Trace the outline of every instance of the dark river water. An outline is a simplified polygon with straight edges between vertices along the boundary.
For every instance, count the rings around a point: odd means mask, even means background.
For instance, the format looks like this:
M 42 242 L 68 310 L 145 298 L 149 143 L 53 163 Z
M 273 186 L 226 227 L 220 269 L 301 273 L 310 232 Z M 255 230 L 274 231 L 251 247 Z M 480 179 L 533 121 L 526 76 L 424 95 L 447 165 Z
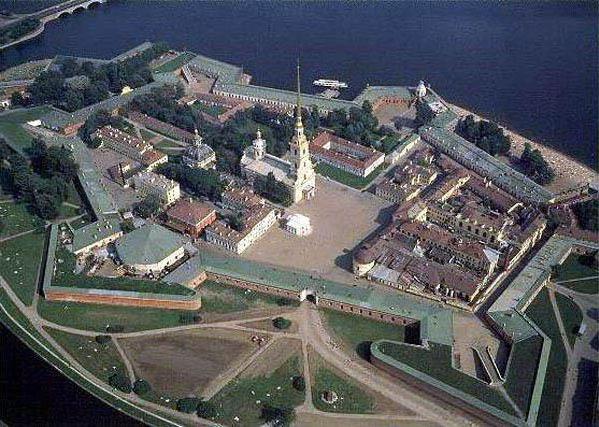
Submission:
M 333 78 L 349 82 L 350 87 L 342 95 L 351 99 L 366 85 L 410 85 L 424 78 L 448 100 L 494 119 L 533 139 L 546 143 L 594 167 L 597 163 L 598 125 L 598 6 L 596 2 L 480 2 L 279 2 L 133 1 L 109 0 L 108 4 L 50 23 L 41 37 L 0 53 L 0 69 L 25 61 L 62 54 L 109 58 L 144 41 L 167 41 L 173 48 L 190 50 L 240 65 L 253 76 L 255 83 L 284 88 L 293 87 L 295 58 L 301 57 L 303 87 L 311 91 L 311 81 L 316 78 Z M 123 418 L 75 388 L 54 371 L 45 368 L 44 364 L 5 332 L 0 331 L 0 383 L 3 397 L 1 418 L 11 425 L 64 424 L 66 410 L 74 424 L 120 424 Z M 0 8 L 24 13 L 55 2 L 0 0 Z M 26 419 L 33 407 L 40 407 L 40 418 Z M 24 406 L 11 403 L 20 398 Z

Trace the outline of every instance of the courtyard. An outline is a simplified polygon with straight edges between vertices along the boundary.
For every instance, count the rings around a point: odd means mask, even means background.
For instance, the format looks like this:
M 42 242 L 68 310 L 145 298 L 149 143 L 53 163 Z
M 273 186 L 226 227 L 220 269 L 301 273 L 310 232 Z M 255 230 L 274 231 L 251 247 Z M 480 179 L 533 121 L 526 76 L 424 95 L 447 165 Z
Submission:
M 313 231 L 309 236 L 299 237 L 291 234 L 278 227 L 273 227 L 267 234 L 244 253 L 244 258 L 280 266 L 314 272 L 326 279 L 354 283 L 355 279 L 351 271 L 351 252 L 359 243 L 388 221 L 391 204 L 368 193 L 351 189 L 332 181 L 317 176 L 317 191 L 314 199 L 301 202 L 288 209 L 289 213 L 299 213 L 310 217 Z

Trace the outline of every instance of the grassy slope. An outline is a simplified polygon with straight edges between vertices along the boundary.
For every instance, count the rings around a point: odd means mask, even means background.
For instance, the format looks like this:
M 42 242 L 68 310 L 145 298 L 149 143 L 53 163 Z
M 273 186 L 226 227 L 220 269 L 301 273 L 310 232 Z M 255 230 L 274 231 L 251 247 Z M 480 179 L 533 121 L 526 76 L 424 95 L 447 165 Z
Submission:
M 16 111 L 1 115 L 0 116 L 0 135 L 4 136 L 10 146 L 18 152 L 22 153 L 24 148 L 29 147 L 33 138 L 25 131 L 21 125 L 26 122 L 38 119 L 52 109 L 46 106 L 42 106 L 20 111 Z
M 42 317 L 54 323 L 79 329 L 104 332 L 107 325 L 123 325 L 125 332 L 129 332 L 180 326 L 180 314 L 191 313 L 187 311 L 146 308 L 140 308 L 68 302 L 52 302 L 40 299 L 38 310 Z
M 247 310 L 252 308 L 271 307 L 281 306 L 281 298 L 266 294 L 234 287 L 210 281 L 206 281 L 199 287 L 202 298 L 202 311 L 216 313 L 229 313 Z M 297 302 L 290 300 L 284 300 L 286 304 L 293 306 L 297 306 Z
M 0 274 L 7 282 L 22 302 L 27 305 L 31 305 L 37 286 L 37 280 L 38 270 L 42 259 L 42 255 L 45 243 L 45 233 L 37 231 L 17 238 L 5 241 L 0 244 Z
M 180 68 L 196 56 L 190 52 L 185 52 L 173 59 L 159 66 L 152 71 L 162 73 L 168 72 L 172 72 Z
M 574 346 L 576 338 L 576 333 L 582 322 L 583 316 L 582 311 L 576 303 L 568 297 L 562 294 L 556 292 L 555 295 L 557 304 L 568 339 L 571 347 Z
M 518 406 L 524 414 L 528 413 L 537 370 L 536 368 L 542 348 L 543 340 L 541 336 L 535 335 L 525 340 L 515 343 L 512 349 L 511 361 L 509 367 L 505 384 L 505 389 L 512 399 Z
M 93 337 L 72 334 L 53 329 L 47 328 L 46 330 L 58 343 L 62 347 L 82 365 L 86 369 L 102 381 L 107 382 L 111 375 L 118 372 L 126 375 L 126 368 L 114 344 L 111 342 L 104 344 L 100 344 L 95 341 Z
M 24 203 L 18 203 L 8 202 L 0 204 L 0 218 L 4 226 L 0 233 L 0 238 L 4 238 L 16 234 L 37 228 L 43 225 L 43 221 L 36 216 L 29 212 L 27 205 Z
M 360 354 L 365 342 L 369 346 L 370 342 L 382 339 L 403 342 L 405 338 L 405 328 L 401 326 L 376 321 L 332 310 L 324 310 L 326 322 L 328 326 L 338 338 L 342 340 L 349 347 L 355 350 Z
M 538 419 L 543 421 L 543 425 L 550 426 L 556 426 L 558 421 L 567 366 L 567 355 L 559 331 L 559 327 L 556 319 L 553 313 L 553 309 L 549 298 L 547 289 L 543 289 L 528 308 L 526 313 L 543 331 L 552 341 L 551 349 L 549 357 L 548 368 L 549 375 L 544 384 Z
M 564 262 L 559 268 L 559 274 L 552 280 L 555 281 L 568 280 L 587 277 L 592 276 L 599 276 L 599 270 L 590 266 L 586 265 L 581 262 L 581 256 L 577 254 L 572 253 Z
M 289 359 L 278 368 L 271 375 L 251 378 L 235 379 L 228 384 L 215 396 L 210 400 L 217 407 L 218 415 L 214 421 L 227 425 L 259 426 L 265 422 L 261 418 L 261 408 L 265 403 L 277 407 L 296 407 L 304 402 L 304 392 L 297 391 L 292 384 L 292 378 L 301 374 L 299 357 L 294 356 Z M 235 416 L 240 418 L 238 422 L 234 421 Z
M 558 286 L 563 286 L 574 291 L 582 293 L 594 295 L 599 293 L 599 279 L 588 279 L 586 280 L 582 280 L 560 284 Z

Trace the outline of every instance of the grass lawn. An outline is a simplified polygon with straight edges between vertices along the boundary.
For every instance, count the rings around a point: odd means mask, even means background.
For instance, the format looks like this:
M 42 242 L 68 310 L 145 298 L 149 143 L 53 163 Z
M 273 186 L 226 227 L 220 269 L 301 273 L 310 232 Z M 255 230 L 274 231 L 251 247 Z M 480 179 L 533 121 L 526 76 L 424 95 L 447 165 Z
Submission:
M 127 376 L 125 365 L 112 341 L 105 344 L 100 344 L 95 341 L 94 337 L 72 334 L 58 330 L 46 328 L 46 331 L 57 341 L 60 346 L 70 354 L 86 369 L 101 380 L 107 383 L 110 376 L 115 373 L 121 373 Z
M 158 150 L 166 152 L 167 154 L 171 152 L 172 151 L 182 151 L 186 148 L 185 147 L 170 140 L 165 138 L 163 138 L 153 145 Z
M 225 107 L 217 105 L 207 105 L 203 103 L 199 102 L 195 102 L 192 106 L 193 109 L 206 113 L 211 116 L 216 117 L 222 114 L 228 110 Z
M 322 411 L 340 413 L 371 413 L 374 411 L 375 401 L 374 397 L 366 392 L 360 385 L 353 380 L 344 376 L 342 377 L 329 368 L 324 360 L 317 353 L 313 352 L 310 354 L 312 381 L 312 400 L 315 407 Z M 330 404 L 322 400 L 322 394 L 328 391 L 333 391 L 337 394 L 338 398 L 336 402 Z
M 394 341 L 404 342 L 405 336 L 405 327 L 372 320 L 363 317 L 332 310 L 325 310 L 323 312 L 328 326 L 338 338 L 342 340 L 347 346 L 353 349 L 362 357 L 367 356 L 364 351 L 368 352 L 371 342 L 383 339 Z
M 572 299 L 565 295 L 556 292 L 555 296 L 560 315 L 571 347 L 574 347 L 577 336 L 576 334 L 583 320 L 583 313 L 579 307 Z
M 38 119 L 43 115 L 51 111 L 51 108 L 46 106 L 42 106 L 40 107 L 36 107 L 25 110 L 15 111 L 0 115 L 0 135 L 4 137 L 9 145 L 15 150 L 22 154 L 24 149 L 29 147 L 33 138 L 25 131 L 21 125 L 26 122 Z
M 383 353 L 405 364 L 470 395 L 511 415 L 516 416 L 514 409 L 504 398 L 500 391 L 473 377 L 453 368 L 452 363 L 452 347 L 431 342 L 428 349 L 420 347 L 385 341 L 378 346 Z
M 555 283 L 563 280 L 567 280 L 590 277 L 593 276 L 599 276 L 599 270 L 585 262 L 585 256 L 573 253 L 557 268 L 558 272 L 552 279 Z
M 124 325 L 124 331 L 129 332 L 181 326 L 180 318 L 181 314 L 194 313 L 194 311 L 172 310 L 149 308 L 141 308 L 78 303 L 72 302 L 52 302 L 40 298 L 38 309 L 41 317 L 58 324 L 84 330 L 105 332 L 107 325 Z
M 27 305 L 31 305 L 37 286 L 38 271 L 42 258 L 45 242 L 45 233 L 36 230 L 35 232 L 16 238 L 5 241 L 0 244 L 0 274 L 7 282 L 22 302 Z
M 70 222 L 69 221 L 70 226 L 74 229 L 78 229 L 82 227 L 91 223 L 91 218 L 87 214 L 79 218 Z
M 80 208 L 77 208 L 69 205 L 63 204 L 62 204 L 59 209 L 59 215 L 56 219 L 64 219 L 71 218 L 76 216 L 81 215 Z
M 140 132 L 140 134 L 143 140 L 147 141 L 157 136 L 157 134 L 144 128 L 139 128 Z
M 560 283 L 559 286 L 563 286 L 574 291 L 587 294 L 595 294 L 599 293 L 599 279 L 588 279 L 584 280 L 580 280 L 571 282 L 564 283 Z
M 548 364 L 548 368 L 549 375 L 544 384 L 539 411 L 538 419 L 543 421 L 543 425 L 557 425 L 558 423 L 564 384 L 566 376 L 567 364 L 567 356 L 564 345 L 559 331 L 559 327 L 549 298 L 547 289 L 543 289 L 528 308 L 526 313 L 536 324 L 552 341 Z
M 69 191 L 68 193 L 66 202 L 76 205 L 80 206 L 84 205 L 74 183 L 72 182 L 71 182 L 68 187 Z
M 238 312 L 258 308 L 282 306 L 284 305 L 295 306 L 299 305 L 297 301 L 287 299 L 223 284 L 211 281 L 206 281 L 200 286 L 199 291 L 202 297 L 202 307 L 200 311 L 210 313 L 219 313 L 223 314 L 227 313 Z
M 5 203 L 0 203 L 0 219 L 4 227 L 0 231 L 0 238 L 4 238 L 13 235 L 38 228 L 42 226 L 44 222 L 36 216 L 28 211 L 28 206 L 24 203 L 18 203 L 9 202 Z
M 385 169 L 386 165 L 382 164 L 366 177 L 361 177 L 324 163 L 322 161 L 316 165 L 316 172 L 324 176 L 332 179 L 341 183 L 357 189 L 363 189 L 368 185 Z
M 155 68 L 153 71 L 159 73 L 172 72 L 180 68 L 196 56 L 192 53 L 188 52 L 184 52 L 175 58 Z
M 182 285 L 166 283 L 161 281 L 138 279 L 127 277 L 110 278 L 97 276 L 89 276 L 81 274 L 74 274 L 76 261 L 75 256 L 70 252 L 62 247 L 57 249 L 56 255 L 57 265 L 52 284 L 52 286 L 58 286 L 82 288 L 88 288 L 111 290 L 125 290 L 157 294 L 178 295 L 194 295 L 195 291 Z
M 385 154 L 389 154 L 390 153 L 402 142 L 407 138 L 402 139 L 397 135 L 388 135 L 384 137 L 383 137 L 381 141 L 381 147 L 380 147 Z
M 250 378 L 238 378 L 232 381 L 210 400 L 216 407 L 218 414 L 214 421 L 226 425 L 260 426 L 265 422 L 261 418 L 261 411 L 263 406 L 267 404 L 276 407 L 292 408 L 302 404 L 304 400 L 304 392 L 296 390 L 293 386 L 293 377 L 301 374 L 301 365 L 298 357 L 294 355 L 268 376 L 262 376 Z M 234 417 L 240 417 L 237 422 Z
M 513 345 L 505 385 L 504 387 L 512 399 L 518 406 L 524 414 L 528 413 L 532 393 L 536 376 L 536 367 L 538 364 L 543 344 L 543 337 L 536 335 L 517 342 Z

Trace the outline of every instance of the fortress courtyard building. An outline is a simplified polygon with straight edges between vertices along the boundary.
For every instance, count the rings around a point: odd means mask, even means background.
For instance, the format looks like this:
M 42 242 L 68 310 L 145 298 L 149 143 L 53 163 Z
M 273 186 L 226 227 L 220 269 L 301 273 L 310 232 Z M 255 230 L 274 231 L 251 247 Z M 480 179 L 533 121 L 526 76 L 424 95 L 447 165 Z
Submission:
M 166 268 L 174 264 L 185 256 L 184 241 L 179 235 L 161 226 L 154 224 L 148 224 L 125 235 L 116 242 L 116 251 L 126 270 L 134 274 L 144 275 L 149 274 L 158 275 Z
M 307 199 L 313 198 L 316 190 L 315 172 L 310 155 L 309 143 L 305 135 L 301 115 L 299 72 L 299 64 L 297 70 L 297 89 L 296 120 L 294 134 L 290 142 L 290 152 L 288 161 L 266 153 L 266 142 L 259 131 L 251 146 L 246 149 L 241 160 L 241 167 L 244 174 L 250 181 L 259 176 L 265 177 L 272 173 L 275 179 L 285 185 L 289 192 L 294 203 Z

